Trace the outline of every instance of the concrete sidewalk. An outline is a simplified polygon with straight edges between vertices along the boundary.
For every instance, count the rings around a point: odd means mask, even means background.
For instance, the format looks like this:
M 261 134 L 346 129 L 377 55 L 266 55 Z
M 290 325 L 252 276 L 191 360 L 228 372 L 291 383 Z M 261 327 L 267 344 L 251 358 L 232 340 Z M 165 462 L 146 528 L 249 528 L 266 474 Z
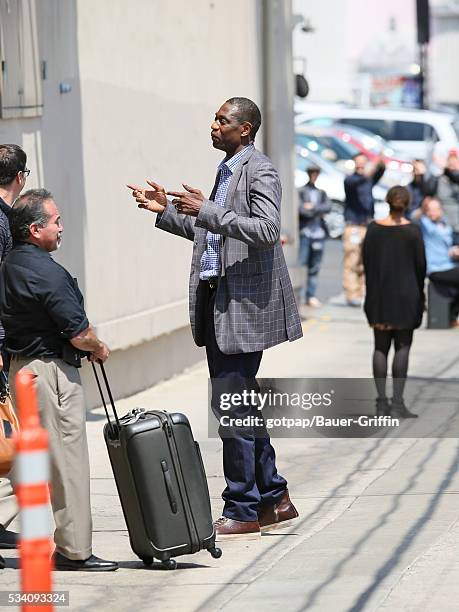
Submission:
M 87 415 L 92 469 L 92 499 L 94 518 L 94 553 L 120 562 L 121 570 L 107 574 L 54 573 L 55 588 L 69 590 L 71 610 L 169 610 L 174 612 L 223 610 L 230 611 L 303 610 L 338 611 L 377 610 L 456 611 L 459 598 L 459 564 L 457 551 L 459 532 L 459 444 L 457 439 L 276 439 L 279 470 L 288 477 L 291 494 L 302 516 L 292 528 L 263 535 L 260 541 L 223 543 L 223 558 L 214 561 L 207 552 L 179 558 L 178 569 L 172 572 L 146 567 L 132 554 L 102 435 L 104 412 L 98 408 Z M 274 377 L 369 377 L 372 336 L 361 311 L 329 304 L 304 322 L 304 339 L 266 351 L 259 376 Z M 200 441 L 209 480 L 214 516 L 219 517 L 221 509 L 220 493 L 224 486 L 220 441 L 207 439 L 207 371 L 204 363 L 182 375 L 119 403 L 120 414 L 136 406 L 185 412 L 191 420 L 196 438 Z M 459 377 L 459 331 L 433 331 L 422 329 L 416 332 L 409 373 L 421 377 Z M 0 589 L 18 589 L 16 551 L 3 551 L 9 567 L 0 574 Z

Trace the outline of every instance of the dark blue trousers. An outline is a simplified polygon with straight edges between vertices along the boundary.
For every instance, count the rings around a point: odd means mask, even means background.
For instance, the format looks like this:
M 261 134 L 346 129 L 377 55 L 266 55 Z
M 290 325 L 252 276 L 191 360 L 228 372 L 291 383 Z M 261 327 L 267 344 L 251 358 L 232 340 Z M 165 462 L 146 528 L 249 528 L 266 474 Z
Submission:
M 224 505 L 223 516 L 240 521 L 256 521 L 260 507 L 276 504 L 281 498 L 287 486 L 287 482 L 277 471 L 275 460 L 275 452 L 265 427 L 261 425 L 256 427 L 219 427 L 219 432 L 223 445 L 223 469 L 227 486 L 222 494 Z M 217 398 L 223 387 L 236 393 L 248 388 L 258 388 L 255 380 L 262 358 L 262 351 L 249 353 L 225 354 L 220 351 L 215 338 L 214 317 L 215 290 L 209 290 L 205 323 L 206 327 L 206 351 L 210 377 L 215 380 L 212 386 L 212 408 L 218 419 L 223 413 L 217 408 Z M 236 408 L 230 410 L 229 416 L 234 417 L 254 414 L 260 417 L 261 413 L 247 408 Z

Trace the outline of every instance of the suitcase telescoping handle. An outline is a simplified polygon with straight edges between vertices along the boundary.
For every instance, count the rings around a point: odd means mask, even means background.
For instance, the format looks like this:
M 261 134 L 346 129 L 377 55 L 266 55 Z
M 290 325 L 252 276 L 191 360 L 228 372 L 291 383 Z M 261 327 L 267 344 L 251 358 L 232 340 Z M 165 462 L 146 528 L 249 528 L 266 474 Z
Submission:
M 109 426 L 112 437 L 117 437 L 117 433 L 111 420 L 109 415 L 103 391 L 101 386 L 99 377 L 97 373 L 96 367 L 94 362 L 91 362 L 94 374 L 99 391 L 102 401 Z M 103 363 L 100 361 L 98 361 L 102 374 L 105 386 L 118 429 L 118 433 L 120 430 L 120 424 L 118 416 L 116 410 L 112 394 L 108 380 Z

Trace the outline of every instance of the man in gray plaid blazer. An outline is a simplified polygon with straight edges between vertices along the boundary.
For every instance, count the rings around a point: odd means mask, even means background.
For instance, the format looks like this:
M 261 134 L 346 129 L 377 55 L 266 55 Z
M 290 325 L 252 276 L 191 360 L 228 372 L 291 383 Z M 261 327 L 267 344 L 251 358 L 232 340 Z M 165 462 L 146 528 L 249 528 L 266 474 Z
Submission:
M 260 364 L 263 350 L 287 340 L 292 341 L 302 337 L 301 325 L 292 287 L 279 238 L 280 224 L 281 187 L 278 175 L 269 159 L 253 147 L 253 142 L 261 121 L 260 111 L 253 102 L 245 98 L 230 98 L 217 112 L 211 127 L 213 146 L 224 151 L 226 156 L 219 166 L 216 181 L 209 200 L 199 190 L 184 184 L 186 192 L 168 192 L 174 199 L 169 203 L 164 188 L 149 180 L 150 190 L 128 185 L 140 207 L 158 213 L 156 224 L 158 228 L 193 241 L 189 294 L 190 318 L 194 340 L 198 346 L 205 346 L 211 380 L 230 381 L 228 388 L 234 393 L 247 387 L 247 381 L 254 381 Z M 286 480 L 277 472 L 274 451 L 265 428 L 235 427 L 229 432 L 220 426 L 223 448 L 224 474 L 228 485 L 222 495 L 225 502 L 223 516 L 215 522 L 217 539 L 242 537 L 247 538 L 258 537 L 261 531 L 273 528 L 299 516 L 289 497 Z M 241 411 L 234 407 L 230 416 L 241 416 Z

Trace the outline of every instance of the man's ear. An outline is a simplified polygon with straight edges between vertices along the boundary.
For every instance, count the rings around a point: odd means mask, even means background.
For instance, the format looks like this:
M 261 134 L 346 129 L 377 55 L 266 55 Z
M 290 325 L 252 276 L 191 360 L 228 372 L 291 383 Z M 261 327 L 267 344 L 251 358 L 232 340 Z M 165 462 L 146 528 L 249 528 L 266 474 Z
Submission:
M 29 227 L 30 236 L 35 238 L 39 238 L 40 234 L 40 231 L 41 227 L 36 223 L 32 223 Z
M 251 133 L 253 125 L 249 122 L 246 121 L 241 124 L 242 128 L 241 135 L 241 137 L 249 137 Z

